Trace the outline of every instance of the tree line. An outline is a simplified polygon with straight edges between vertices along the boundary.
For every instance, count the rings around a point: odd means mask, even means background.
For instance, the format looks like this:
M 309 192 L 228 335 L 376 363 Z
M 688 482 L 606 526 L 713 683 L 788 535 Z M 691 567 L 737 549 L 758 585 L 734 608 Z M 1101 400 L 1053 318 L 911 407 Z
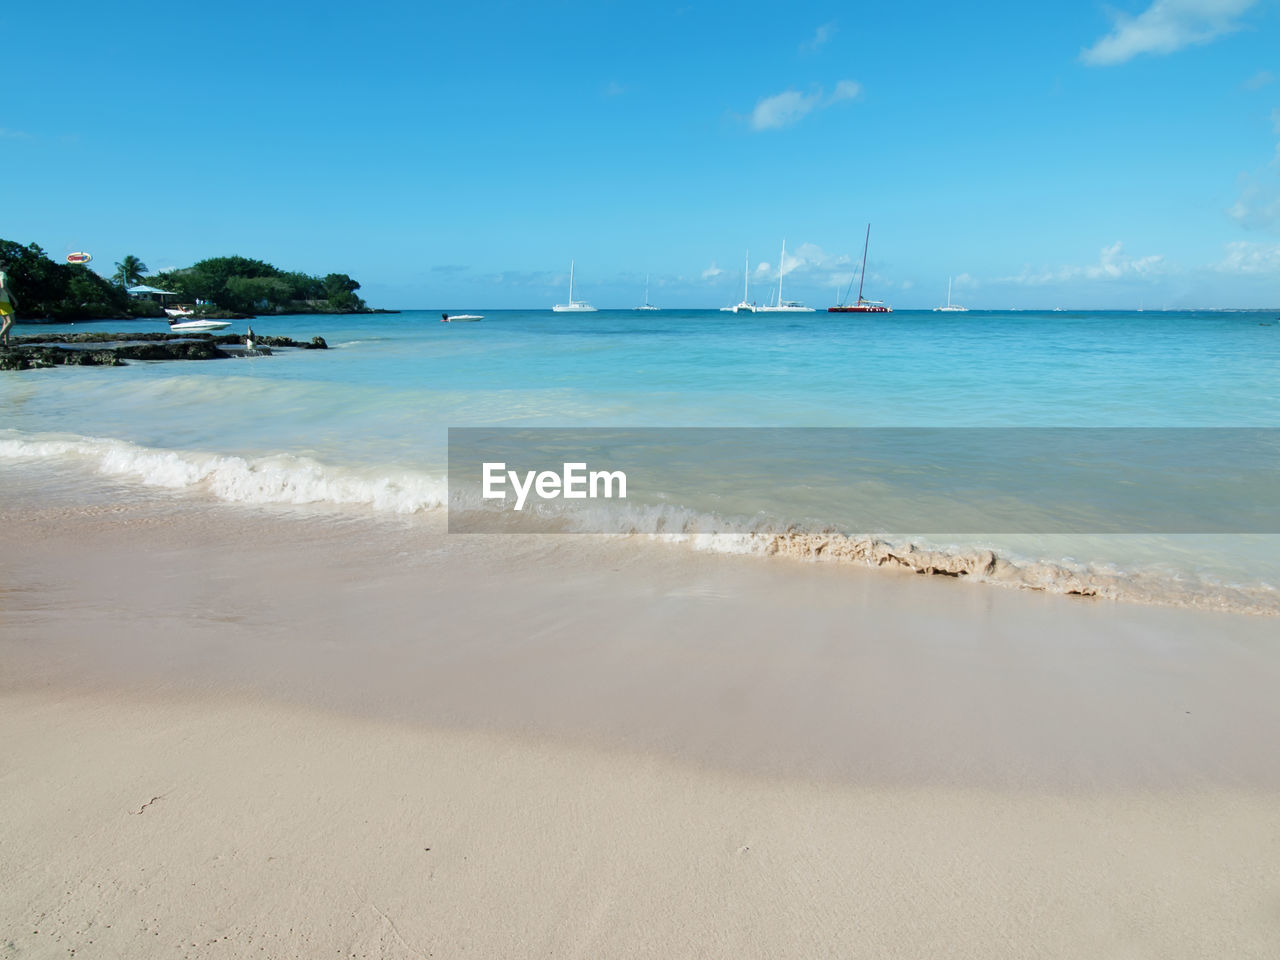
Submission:
M 142 283 L 175 293 L 179 302 L 208 304 L 219 310 L 248 314 L 303 312 L 358 312 L 368 308 L 356 292 L 361 285 L 346 274 L 332 273 L 322 277 L 283 271 L 263 261 L 237 256 L 208 258 L 188 267 L 147 276 L 147 266 L 133 254 L 123 257 L 110 281 L 84 265 L 60 263 L 51 259 L 37 244 L 24 245 L 0 238 L 0 257 L 18 301 L 18 315 L 22 318 L 71 320 L 160 314 L 157 304 L 132 299 L 125 288 Z

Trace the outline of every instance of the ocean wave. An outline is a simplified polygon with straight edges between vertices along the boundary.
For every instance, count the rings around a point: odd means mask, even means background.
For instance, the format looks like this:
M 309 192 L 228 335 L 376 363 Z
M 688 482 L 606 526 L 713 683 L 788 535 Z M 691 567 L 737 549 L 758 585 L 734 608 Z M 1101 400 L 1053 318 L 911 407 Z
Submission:
M 848 564 L 1050 593 L 1268 615 L 1280 615 L 1280 592 L 1267 583 L 1229 584 L 1207 577 L 1154 570 L 1121 570 L 1103 561 L 1090 563 L 1016 557 L 977 544 L 934 545 L 920 538 L 899 538 L 796 527 L 784 530 L 763 521 L 732 520 L 670 504 L 609 503 L 574 512 L 542 506 L 523 515 L 501 514 L 507 526 L 495 528 L 493 505 L 449 495 L 445 476 L 421 472 L 330 465 L 302 455 L 279 454 L 257 457 L 152 448 L 122 440 L 82 437 L 21 435 L 14 431 L 0 431 L 0 462 L 71 458 L 104 475 L 153 487 L 201 494 L 232 503 L 361 506 L 380 512 L 411 514 L 451 507 L 455 529 L 467 530 L 465 519 L 473 511 L 485 521 L 476 532 L 601 533 L 622 538 L 635 537 L 692 550 L 800 562 Z
M 1280 591 L 1271 583 L 1227 583 L 1211 576 L 1157 569 L 1123 569 L 1108 561 L 1085 562 L 1018 556 L 975 543 L 936 545 L 921 537 L 896 537 L 794 527 L 783 530 L 769 521 L 735 521 L 677 506 L 611 503 L 566 512 L 544 503 L 529 517 L 511 521 L 510 532 L 602 533 L 620 537 L 639 537 L 699 551 L 814 563 L 846 564 L 930 576 L 945 576 L 989 585 L 1065 595 L 1263 615 L 1280 615 Z M 493 509 L 474 501 L 464 502 L 455 494 L 450 509 L 488 513 L 483 529 L 492 529 Z
M 131 480 L 150 486 L 203 493 L 227 502 L 270 504 L 311 504 L 364 505 L 376 510 L 405 514 L 444 506 L 448 487 L 444 478 L 410 471 L 391 474 L 327 465 L 308 457 L 286 454 L 252 457 L 150 448 L 127 441 L 95 438 L 0 437 L 0 459 L 25 460 L 59 457 L 75 459 L 108 476 Z

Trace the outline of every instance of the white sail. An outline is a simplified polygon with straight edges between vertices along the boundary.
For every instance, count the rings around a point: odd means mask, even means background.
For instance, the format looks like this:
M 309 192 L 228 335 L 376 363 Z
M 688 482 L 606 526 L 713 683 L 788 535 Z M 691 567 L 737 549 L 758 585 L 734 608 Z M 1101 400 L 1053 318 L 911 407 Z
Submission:
M 585 301 L 574 301 L 573 296 L 574 261 L 571 260 L 571 264 L 569 284 L 569 303 L 553 305 L 553 312 L 596 312 L 596 308 Z

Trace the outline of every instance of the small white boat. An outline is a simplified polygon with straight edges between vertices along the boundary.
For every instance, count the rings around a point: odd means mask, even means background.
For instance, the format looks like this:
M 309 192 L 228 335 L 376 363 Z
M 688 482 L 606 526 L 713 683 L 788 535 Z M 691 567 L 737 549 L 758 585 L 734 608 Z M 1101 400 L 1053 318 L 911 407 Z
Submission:
M 748 301 L 749 269 L 749 250 L 744 255 L 744 295 L 743 299 L 739 304 L 732 306 L 719 308 L 721 312 L 742 313 L 753 313 L 760 309 L 756 304 Z
M 640 311 L 658 311 L 660 308 L 654 305 L 649 302 L 649 277 L 647 273 L 646 277 L 645 294 L 644 304 L 633 309 Z
M 934 312 L 968 312 L 968 308 L 960 305 L 953 304 L 951 300 L 952 278 L 949 277 L 948 286 L 947 301 L 946 305 L 934 308 Z
M 195 310 L 188 306 L 177 306 L 175 307 L 167 307 L 163 308 L 166 315 L 171 318 L 181 318 L 194 316 Z
M 574 263 L 571 259 L 571 267 L 569 283 L 569 302 L 566 304 L 558 304 L 553 306 L 553 312 L 597 312 L 595 307 L 584 301 L 575 301 L 573 298 L 573 281 Z
M 223 329 L 231 325 L 231 321 L 202 319 L 198 320 L 187 320 L 178 322 L 171 319 L 169 326 L 171 332 L 206 332 Z
M 759 307 L 757 312 L 815 312 L 814 308 L 807 307 L 801 301 L 784 300 L 782 296 L 782 283 L 785 264 L 785 239 L 783 242 L 779 268 L 778 299 L 777 305 Z
M 474 322 L 484 319 L 483 315 L 461 314 L 450 315 L 446 313 L 442 313 L 441 322 Z

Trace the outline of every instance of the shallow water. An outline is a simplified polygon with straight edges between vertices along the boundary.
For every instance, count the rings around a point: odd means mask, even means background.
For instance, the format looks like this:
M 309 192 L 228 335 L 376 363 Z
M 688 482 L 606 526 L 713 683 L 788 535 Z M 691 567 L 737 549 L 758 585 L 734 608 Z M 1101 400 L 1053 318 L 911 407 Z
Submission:
M 123 368 L 68 368 L 0 374 L 0 457 L 8 470 L 51 459 L 138 486 L 251 502 L 336 503 L 407 513 L 438 508 L 446 501 L 447 427 L 1280 427 L 1280 320 L 1263 313 L 904 312 L 856 317 L 824 314 L 742 316 L 711 311 L 612 312 L 570 317 L 545 311 L 483 311 L 481 323 L 444 324 L 428 310 L 372 316 L 262 318 L 252 322 L 258 334 L 327 338 L 330 351 L 279 351 L 273 357 L 207 362 L 133 363 Z M 1161 580 L 1175 588 L 1227 585 L 1267 602 L 1280 579 L 1280 537 L 1257 535 L 1053 535 L 1032 531 L 944 539 L 930 545 L 957 552 L 989 547 L 1022 564 L 1049 562 L 1073 571 Z M 816 527 L 847 519 L 820 515 L 782 478 L 753 491 L 753 507 Z M 707 531 L 706 503 L 628 503 L 630 530 L 662 506 L 666 535 Z M 18 327 L 16 333 L 164 329 L 157 321 Z M 686 531 L 670 524 L 672 509 L 696 518 Z

